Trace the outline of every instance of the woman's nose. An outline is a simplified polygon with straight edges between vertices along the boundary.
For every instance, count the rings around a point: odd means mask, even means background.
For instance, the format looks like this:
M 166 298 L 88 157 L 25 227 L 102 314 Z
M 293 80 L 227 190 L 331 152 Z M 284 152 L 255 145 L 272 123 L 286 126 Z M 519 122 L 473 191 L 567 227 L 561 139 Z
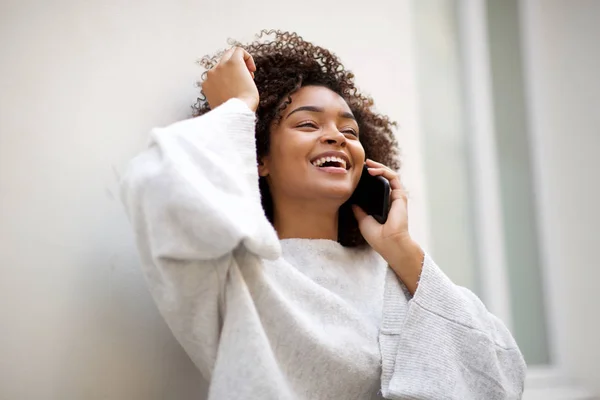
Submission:
M 346 146 L 346 138 L 344 134 L 340 132 L 339 132 L 336 127 L 335 129 L 330 129 L 326 132 L 323 135 L 321 139 L 323 143 L 329 144 L 332 145 L 338 145 L 342 147 Z

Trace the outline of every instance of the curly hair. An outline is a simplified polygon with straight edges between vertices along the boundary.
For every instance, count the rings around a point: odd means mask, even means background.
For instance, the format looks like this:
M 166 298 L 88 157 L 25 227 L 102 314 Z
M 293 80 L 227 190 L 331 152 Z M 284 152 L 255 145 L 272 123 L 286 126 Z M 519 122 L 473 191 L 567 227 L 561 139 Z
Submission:
M 374 102 L 371 98 L 360 93 L 354 84 L 354 74 L 346 69 L 335 54 L 323 48 L 306 41 L 296 33 L 276 30 L 263 30 L 256 36 L 256 40 L 248 45 L 229 40 L 229 44 L 243 48 L 251 54 L 256 65 L 255 82 L 258 89 L 260 98 L 256 114 L 257 118 L 255 132 L 257 160 L 269 153 L 271 124 L 278 121 L 283 111 L 291 102 L 291 95 L 303 86 L 323 86 L 338 94 L 346 101 L 357 121 L 360 132 L 359 140 L 364 148 L 366 157 L 380 162 L 396 170 L 400 168 L 398 144 L 392 129 L 397 125 L 387 117 L 376 113 L 373 109 Z M 342 246 L 353 247 L 360 246 L 366 243 L 358 228 L 358 224 L 348 203 L 340 206 L 339 215 L 338 241 Z M 259 184 L 263 208 L 268 219 L 273 222 L 273 201 L 266 179 L 260 177 Z M 205 56 L 198 62 L 205 70 L 198 85 L 206 78 L 206 72 L 216 65 L 224 50 L 213 55 Z M 194 116 L 199 116 L 211 110 L 202 90 L 201 95 L 192 107 Z

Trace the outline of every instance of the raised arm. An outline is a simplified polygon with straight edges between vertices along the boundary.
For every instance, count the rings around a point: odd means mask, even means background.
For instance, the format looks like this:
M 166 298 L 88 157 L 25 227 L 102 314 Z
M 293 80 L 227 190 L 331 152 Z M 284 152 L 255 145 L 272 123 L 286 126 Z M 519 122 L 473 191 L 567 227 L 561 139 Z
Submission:
M 219 341 L 223 291 L 230 267 L 235 263 L 234 250 L 242 246 L 265 260 L 279 257 L 280 249 L 278 237 L 262 211 L 258 184 L 254 132 L 255 117 L 252 103 L 243 91 L 230 90 L 228 95 L 216 86 L 215 109 L 200 117 L 179 122 L 164 128 L 152 130 L 150 148 L 134 159 L 122 181 L 122 198 L 133 226 L 142 267 L 155 302 L 176 337 L 206 378 L 210 379 Z M 235 80 L 235 72 L 239 75 L 245 73 L 253 84 L 241 53 L 236 64 L 226 64 L 211 75 L 218 83 L 218 79 Z
M 179 122 L 165 128 L 152 130 L 150 148 L 132 161 L 122 183 L 122 196 L 139 241 L 143 239 L 153 259 L 168 258 L 178 260 L 215 260 L 227 254 L 240 244 L 263 258 L 275 258 L 278 254 L 278 240 L 262 209 L 258 187 L 254 138 L 254 115 L 243 101 L 232 99 L 225 104 L 201 117 Z

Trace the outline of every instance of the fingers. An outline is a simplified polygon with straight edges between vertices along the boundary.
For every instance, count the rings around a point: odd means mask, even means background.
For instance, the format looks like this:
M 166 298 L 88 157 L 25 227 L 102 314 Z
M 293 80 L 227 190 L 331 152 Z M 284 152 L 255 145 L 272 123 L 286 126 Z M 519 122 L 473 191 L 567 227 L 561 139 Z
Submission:
M 384 167 L 369 167 L 368 170 L 371 176 L 382 176 L 388 180 L 390 184 L 391 190 L 402 190 L 403 188 L 397 173 L 387 167 L 383 166 Z
M 216 66 L 224 65 L 226 63 L 232 61 L 239 61 L 243 62 L 246 66 L 253 79 L 254 77 L 254 73 L 256 70 L 256 66 L 252 56 L 244 49 L 240 47 L 232 47 L 225 52 L 221 57 L 219 61 Z
M 236 50 L 236 56 L 241 56 L 244 61 L 250 72 L 255 72 L 256 70 L 256 66 L 254 62 L 253 57 L 244 49 L 238 47 Z
M 228 49 L 221 57 L 218 63 L 217 62 L 217 66 L 226 62 L 230 60 L 236 49 L 237 48 L 233 47 L 229 49 Z
M 235 51 L 241 50 L 241 56 L 253 79 L 254 79 L 254 73 L 256 70 L 256 66 L 254 62 L 253 57 L 244 49 L 239 48 Z
M 380 167 L 387 168 L 384 164 L 377 162 L 371 159 L 368 159 L 367 157 L 366 162 L 367 166 L 372 167 Z
M 384 176 L 390 183 L 392 186 L 392 181 L 397 180 L 397 183 L 401 186 L 398 189 L 402 188 L 399 177 L 398 173 L 390 168 L 383 164 L 370 159 L 366 159 L 366 164 L 368 168 L 369 173 L 373 176 Z M 393 190 L 397 188 L 392 187 Z

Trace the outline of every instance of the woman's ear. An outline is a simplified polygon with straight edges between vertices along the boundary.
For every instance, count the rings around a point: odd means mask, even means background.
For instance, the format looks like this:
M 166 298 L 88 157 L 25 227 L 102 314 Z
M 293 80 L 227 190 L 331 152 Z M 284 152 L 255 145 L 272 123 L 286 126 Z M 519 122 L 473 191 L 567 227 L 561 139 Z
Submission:
M 267 158 L 263 158 L 258 160 L 258 173 L 260 177 L 265 177 L 269 175 L 268 162 L 266 159 Z

